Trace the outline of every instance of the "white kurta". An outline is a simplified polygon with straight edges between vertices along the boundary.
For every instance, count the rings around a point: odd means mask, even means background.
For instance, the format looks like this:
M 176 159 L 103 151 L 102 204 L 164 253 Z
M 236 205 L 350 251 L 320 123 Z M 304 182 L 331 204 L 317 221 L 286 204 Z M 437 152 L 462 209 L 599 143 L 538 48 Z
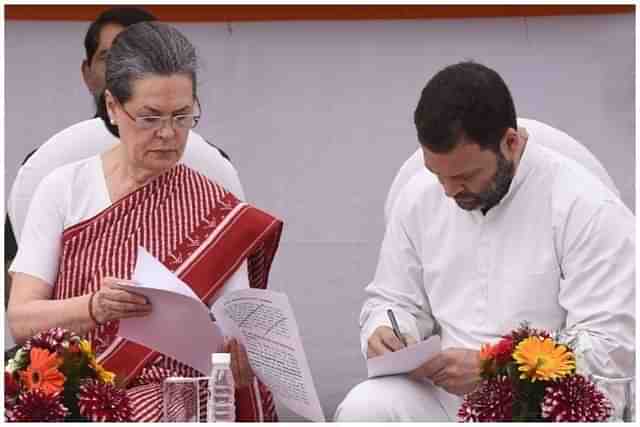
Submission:
M 566 328 L 583 332 L 591 346 L 586 358 L 592 371 L 608 376 L 628 376 L 634 373 L 635 303 L 635 217 L 614 194 L 579 164 L 538 144 L 527 144 L 508 194 L 484 216 L 480 211 L 464 211 L 445 195 L 441 186 L 426 174 L 418 174 L 406 185 L 392 211 L 383 242 L 374 279 L 366 288 L 368 296 L 361 313 L 361 348 L 366 358 L 367 339 L 378 326 L 389 325 L 385 309 L 393 308 L 402 331 L 420 340 L 436 332 L 441 335 L 443 348 L 458 347 L 477 349 L 485 342 L 494 342 L 527 319 L 533 327 L 551 330 Z
M 604 167 L 588 148 L 564 132 L 540 121 L 524 118 L 517 118 L 518 128 L 524 128 L 529 135 L 529 141 L 534 144 L 540 144 L 576 161 L 598 178 L 619 197 L 620 192 Z M 436 177 L 424 167 L 423 149 L 418 148 L 403 164 L 398 171 L 391 185 L 385 202 L 384 211 L 385 223 L 388 222 L 393 204 L 404 186 L 416 173 L 429 174 L 435 182 Z

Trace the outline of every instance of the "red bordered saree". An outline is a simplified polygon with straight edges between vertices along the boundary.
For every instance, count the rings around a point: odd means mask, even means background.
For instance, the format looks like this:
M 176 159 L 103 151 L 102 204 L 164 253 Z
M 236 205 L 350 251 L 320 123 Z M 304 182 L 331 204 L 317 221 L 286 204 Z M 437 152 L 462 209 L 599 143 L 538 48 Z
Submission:
M 236 199 L 232 194 L 184 165 L 178 165 L 143 187 L 126 196 L 96 216 L 64 231 L 61 260 L 54 290 L 54 299 L 64 299 L 82 295 L 98 290 L 103 277 L 131 278 L 136 261 L 137 246 L 142 246 L 192 288 L 202 301 L 207 301 L 237 269 L 244 260 L 248 261 L 250 287 L 266 289 L 269 270 L 278 245 L 283 223 L 277 219 Z M 169 376 L 201 376 L 194 369 L 140 345 L 117 337 L 119 322 L 113 321 L 97 327 L 87 334 L 106 369 L 116 373 L 119 381 L 126 386 L 132 403 L 135 421 L 160 421 L 162 413 L 162 380 Z M 278 421 L 272 395 L 264 385 L 256 381 L 254 386 L 236 390 L 237 421 Z

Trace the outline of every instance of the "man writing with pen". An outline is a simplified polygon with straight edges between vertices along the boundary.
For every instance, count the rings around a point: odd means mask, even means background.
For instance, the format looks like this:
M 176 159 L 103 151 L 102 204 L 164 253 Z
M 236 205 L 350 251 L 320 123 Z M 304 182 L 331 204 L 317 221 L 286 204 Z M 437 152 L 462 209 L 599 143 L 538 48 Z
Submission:
M 360 315 L 362 353 L 370 358 L 401 349 L 436 335 L 440 335 L 442 351 L 409 374 L 372 378 L 354 387 L 336 410 L 336 421 L 454 421 L 464 394 L 473 391 L 480 381 L 479 349 L 483 343 L 493 343 L 526 320 L 536 329 L 560 330 L 584 343 L 584 365 L 591 373 L 607 377 L 629 377 L 635 372 L 635 217 L 612 191 L 580 164 L 528 139 L 518 132 L 515 108 L 508 86 L 494 70 L 471 61 L 445 67 L 426 84 L 413 117 L 426 168 L 432 173 L 417 174 L 404 186 L 391 212 L 373 281 L 365 288 L 368 296 Z
M 436 385 L 444 388 L 456 394 L 463 394 L 472 391 L 479 379 L 480 370 L 477 361 L 478 351 L 459 349 L 447 349 L 437 355 L 421 367 L 409 374 L 416 379 L 428 378 Z M 389 308 L 386 313 L 393 328 L 381 326 L 376 329 L 369 340 L 367 352 L 368 357 L 375 357 L 389 351 L 397 351 L 417 341 L 409 334 L 402 334 L 393 311 Z

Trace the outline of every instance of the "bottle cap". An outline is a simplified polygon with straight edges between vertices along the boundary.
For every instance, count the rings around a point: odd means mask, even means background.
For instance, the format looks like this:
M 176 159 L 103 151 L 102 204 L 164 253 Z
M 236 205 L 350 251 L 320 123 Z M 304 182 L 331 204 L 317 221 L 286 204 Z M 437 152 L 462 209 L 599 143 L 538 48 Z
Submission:
M 231 361 L 230 353 L 212 353 L 211 356 L 211 363 L 216 365 L 223 364 L 230 365 Z

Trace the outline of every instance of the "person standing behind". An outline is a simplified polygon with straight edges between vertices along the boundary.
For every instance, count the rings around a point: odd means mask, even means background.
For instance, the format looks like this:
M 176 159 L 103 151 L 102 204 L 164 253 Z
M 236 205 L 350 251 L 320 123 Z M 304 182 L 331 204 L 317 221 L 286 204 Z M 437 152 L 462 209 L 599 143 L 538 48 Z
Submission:
M 479 348 L 485 342 L 496 341 L 526 320 L 536 329 L 563 330 L 587 348 L 584 358 L 588 372 L 610 377 L 633 376 L 635 363 L 635 220 L 633 214 L 610 189 L 578 163 L 539 144 L 529 144 L 517 131 L 515 106 L 506 83 L 494 70 L 473 62 L 462 62 L 442 69 L 426 84 L 413 117 L 426 166 L 437 178 L 437 182 L 427 174 L 416 174 L 404 187 L 397 200 L 387 226 L 374 279 L 366 288 L 368 296 L 360 313 L 361 349 L 367 359 L 403 348 L 387 320 L 386 309 L 392 309 L 409 345 L 435 334 L 441 335 L 442 351 L 409 375 L 370 379 L 352 388 L 335 413 L 336 421 L 442 421 L 454 419 L 464 394 L 473 391 L 480 381 Z
M 95 21 L 90 24 L 84 39 L 84 44 L 86 55 L 81 64 L 81 70 L 84 83 L 94 99 L 97 109 L 102 104 L 98 102 L 105 88 L 105 71 L 106 57 L 115 37 L 127 27 L 140 22 L 155 21 L 156 17 L 143 9 L 135 7 L 115 7 L 102 12 Z

